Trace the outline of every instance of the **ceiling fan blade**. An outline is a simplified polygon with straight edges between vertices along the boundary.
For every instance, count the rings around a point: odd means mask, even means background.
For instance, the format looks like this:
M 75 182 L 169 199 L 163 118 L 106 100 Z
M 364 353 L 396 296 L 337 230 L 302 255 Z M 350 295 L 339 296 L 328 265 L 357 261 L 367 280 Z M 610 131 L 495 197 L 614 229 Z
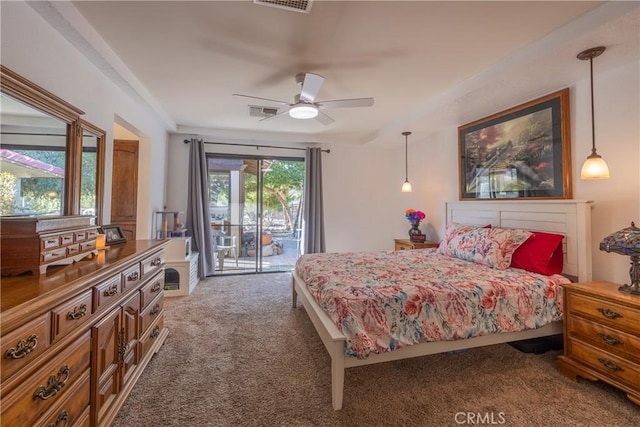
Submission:
M 246 97 L 247 98 L 256 99 L 260 100 L 267 101 L 284 105 L 288 106 L 292 105 L 289 103 L 284 101 L 276 100 L 265 98 L 252 96 L 240 94 L 232 94 L 232 96 Z
M 369 107 L 374 105 L 374 98 L 357 98 L 355 99 L 348 99 L 336 100 L 322 101 L 315 103 L 319 109 L 338 108 L 363 107 Z
M 302 85 L 300 96 L 300 100 L 311 102 L 313 101 L 319 92 L 322 85 L 324 81 L 324 77 L 316 74 L 310 73 L 306 73 L 303 80 Z
M 288 113 L 290 109 L 290 107 L 286 107 L 288 108 L 285 108 L 276 114 L 275 115 L 266 117 L 259 120 L 260 121 L 266 121 L 274 119 L 280 117 L 284 115 L 288 115 Z
M 334 119 L 333 119 L 329 116 L 321 111 L 318 111 L 318 114 L 315 118 L 316 120 L 325 125 L 328 125 L 334 122 Z

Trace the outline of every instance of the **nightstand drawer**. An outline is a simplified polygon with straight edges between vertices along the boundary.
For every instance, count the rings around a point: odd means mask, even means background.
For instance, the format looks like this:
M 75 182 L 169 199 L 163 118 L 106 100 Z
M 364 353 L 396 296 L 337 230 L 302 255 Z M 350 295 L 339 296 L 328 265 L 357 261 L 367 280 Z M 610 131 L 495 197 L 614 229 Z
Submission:
M 633 362 L 640 364 L 640 338 L 590 321 L 576 316 L 570 316 L 567 320 L 568 324 L 567 327 L 570 338 L 578 338 L 606 351 L 627 359 Z
M 597 371 L 628 386 L 637 388 L 640 383 L 640 365 L 635 364 L 596 348 L 585 344 L 573 339 L 569 339 L 569 346 L 567 354 L 569 357 L 576 358 L 585 364 L 590 366 Z
M 640 310 L 634 309 L 603 300 L 599 300 L 570 292 L 567 296 L 569 309 L 570 313 L 574 313 L 594 320 L 600 323 L 640 336 Z
M 432 242 L 428 241 L 422 242 L 413 242 L 409 239 L 394 239 L 394 250 L 398 251 L 399 250 L 409 250 L 431 248 L 436 248 L 439 244 L 436 242 Z

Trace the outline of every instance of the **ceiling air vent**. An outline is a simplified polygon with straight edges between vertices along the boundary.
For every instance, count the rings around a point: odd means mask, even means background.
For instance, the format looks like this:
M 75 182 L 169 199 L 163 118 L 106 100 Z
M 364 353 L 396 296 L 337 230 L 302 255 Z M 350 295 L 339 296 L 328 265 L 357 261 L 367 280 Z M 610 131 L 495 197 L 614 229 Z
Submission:
M 253 0 L 253 4 L 257 4 L 272 7 L 293 11 L 304 13 L 309 13 L 312 5 L 312 0 Z
M 249 115 L 252 117 L 267 118 L 276 115 L 278 111 L 278 109 L 274 107 L 269 107 L 249 105 Z

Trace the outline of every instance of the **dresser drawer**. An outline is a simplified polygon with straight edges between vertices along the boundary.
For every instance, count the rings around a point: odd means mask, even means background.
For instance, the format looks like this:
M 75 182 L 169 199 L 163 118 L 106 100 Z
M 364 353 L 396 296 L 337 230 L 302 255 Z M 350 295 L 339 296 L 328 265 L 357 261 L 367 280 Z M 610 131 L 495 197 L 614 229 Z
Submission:
M 156 340 L 160 335 L 164 327 L 164 313 L 160 313 L 160 315 L 155 319 L 155 323 L 152 323 L 151 327 L 143 334 L 140 340 L 141 346 L 141 358 L 144 358 L 156 341 Z
M 67 256 L 72 256 L 76 255 L 80 253 L 80 245 L 76 243 L 77 244 L 73 244 L 66 247 L 67 251 Z
M 64 247 L 60 247 L 60 248 L 48 250 L 41 253 L 41 259 L 39 263 L 44 264 L 60 259 L 67 257 L 67 249 Z
M 569 316 L 567 328 L 569 336 L 588 342 L 595 346 L 603 349 L 606 351 L 640 364 L 640 338 L 599 324 L 576 316 Z
M 575 313 L 593 319 L 598 322 L 614 328 L 623 330 L 630 333 L 640 336 L 640 310 L 634 309 L 607 301 L 594 299 L 587 296 L 580 295 L 570 292 L 567 296 L 569 309 L 570 313 Z
M 64 398 L 61 402 L 46 413 L 37 423 L 37 425 L 44 426 L 53 426 L 57 427 L 83 425 L 81 424 L 88 421 L 87 413 L 89 408 L 90 394 L 90 370 L 88 369 L 69 388 Z M 85 417 L 87 421 L 83 421 Z
M 2 336 L 2 361 L 1 378 L 3 382 L 19 370 L 34 360 L 48 348 L 51 346 L 51 317 L 49 311 L 8 334 Z
M 90 241 L 79 242 L 80 248 L 80 252 L 87 252 L 96 249 L 96 242 L 97 241 L 94 240 Z
M 626 385 L 637 389 L 640 382 L 640 365 L 635 364 L 630 362 L 597 348 L 589 346 L 579 341 L 573 339 L 569 339 L 569 347 L 567 353 L 569 357 L 576 358 L 582 363 L 591 367 L 595 370 Z
M 97 234 L 98 234 L 97 230 L 95 228 L 86 231 L 86 239 L 89 240 L 94 240 L 97 238 Z
M 163 306 L 164 300 L 163 295 L 158 295 L 140 314 L 141 319 L 140 326 L 140 332 L 144 333 L 154 321 L 163 311 Z
M 72 233 L 64 233 L 59 236 L 60 238 L 60 244 L 63 246 L 74 243 L 74 234 Z
M 159 293 L 161 293 L 164 287 L 164 273 L 160 272 L 145 285 L 140 289 L 141 297 L 141 307 L 143 311 Z
M 93 311 L 92 298 L 92 291 L 88 290 L 80 296 L 58 306 L 52 310 L 53 323 L 52 334 L 52 340 L 55 340 L 63 336 L 68 332 L 87 321 L 90 318 Z
M 120 298 L 122 291 L 122 282 L 120 274 L 109 279 L 100 285 L 93 287 L 93 297 L 95 311 L 99 310 L 110 303 Z
M 131 267 L 121 273 L 123 292 L 125 292 L 130 289 L 136 286 L 140 283 L 142 279 L 140 270 L 140 266 L 141 265 L 137 264 L 133 267 Z
M 60 240 L 60 236 L 56 235 L 51 235 L 49 236 L 42 236 L 40 240 L 41 244 L 41 250 L 45 250 L 55 248 L 61 246 Z
M 52 360 L 9 393 L 2 403 L 2 425 L 20 427 L 34 425 L 34 421 L 41 417 L 53 407 L 64 400 L 72 386 L 90 366 L 90 343 L 91 333 L 87 332 L 56 356 Z
M 145 276 L 159 270 L 165 261 L 165 256 L 164 251 L 156 253 L 153 255 L 144 259 L 141 263 L 142 270 L 142 274 Z
M 87 239 L 87 234 L 86 230 L 82 230 L 74 232 L 74 237 L 75 235 L 74 241 L 79 242 L 83 241 Z

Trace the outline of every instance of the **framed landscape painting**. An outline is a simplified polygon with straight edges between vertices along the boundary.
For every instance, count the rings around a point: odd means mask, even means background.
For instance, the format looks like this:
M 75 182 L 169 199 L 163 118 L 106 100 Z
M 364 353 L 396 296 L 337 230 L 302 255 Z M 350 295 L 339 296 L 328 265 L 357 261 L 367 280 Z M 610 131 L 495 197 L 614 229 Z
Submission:
M 572 197 L 569 104 L 569 89 L 567 88 L 462 126 L 458 127 L 460 200 L 497 199 L 568 199 Z

